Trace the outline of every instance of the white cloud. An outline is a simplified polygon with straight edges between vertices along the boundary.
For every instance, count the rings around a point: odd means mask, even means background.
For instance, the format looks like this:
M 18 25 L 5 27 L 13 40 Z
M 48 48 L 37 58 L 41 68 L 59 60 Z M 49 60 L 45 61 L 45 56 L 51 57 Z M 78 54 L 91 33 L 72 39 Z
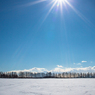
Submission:
M 81 61 L 83 63 L 88 61 Z
M 80 72 L 78 73 L 83 72 L 83 73 L 90 72 L 95 72 L 95 66 L 91 67 L 91 66 L 87 67 L 82 68 L 84 67 L 76 68 L 61 68 L 57 67 L 51 70 L 48 70 L 44 68 L 38 68 L 36 67 L 31 69 L 25 70 L 27 69 L 23 70 L 14 70 L 14 72 L 21 72 L 19 71 L 26 72 L 53 72 L 57 73 L 62 72 L 77 72 L 75 73 Z M 12 72 L 12 71 L 11 70 L 11 72 Z
M 64 66 L 58 65 L 57 66 L 58 68 L 62 68 Z
M 44 68 L 39 68 L 35 67 L 31 69 L 26 70 L 28 69 L 20 70 L 12 70 L 15 72 L 48 72 L 48 70 Z
M 77 63 L 72 63 L 75 64 Z
M 91 67 L 91 66 L 87 67 L 82 68 L 84 67 L 76 68 L 63 68 L 65 69 L 61 68 L 55 68 L 52 70 L 50 71 L 53 72 L 77 72 L 75 73 L 80 72 L 85 72 L 83 73 L 90 72 L 95 72 L 95 66 Z

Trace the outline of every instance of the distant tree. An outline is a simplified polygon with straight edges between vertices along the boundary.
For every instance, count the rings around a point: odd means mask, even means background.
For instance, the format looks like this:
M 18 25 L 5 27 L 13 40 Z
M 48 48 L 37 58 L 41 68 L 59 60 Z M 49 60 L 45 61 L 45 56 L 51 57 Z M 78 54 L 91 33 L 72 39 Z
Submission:
M 5 78 L 5 73 L 3 73 L 2 78 Z
M 78 79 L 80 77 L 78 72 Z
M 64 73 L 63 71 L 62 76 L 64 79 Z
M 70 79 L 71 77 L 71 71 L 70 73 Z
M 93 76 L 95 79 L 95 73 L 94 71 Z
M 73 73 L 75 79 L 76 75 L 75 77 L 76 73 Z
M 0 72 L 0 79 L 2 75 L 2 72 Z
M 17 78 L 18 76 L 16 72 L 13 72 L 13 78 Z
M 33 73 L 31 71 L 30 76 L 31 77 L 33 77 Z
M 80 78 L 82 78 L 82 73 L 80 73 Z
M 34 77 L 36 78 L 36 73 L 34 73 Z
M 60 74 L 59 72 L 58 77 L 61 78 L 61 73 Z
M 85 74 L 83 72 L 82 77 L 85 78 Z
M 56 79 L 57 77 L 57 72 L 55 75 Z
M 66 79 L 68 77 L 68 73 L 66 71 L 65 75 Z
M 89 78 L 89 71 L 87 74 L 87 78 Z
M 19 72 L 19 77 L 24 78 L 25 77 L 25 73 L 23 72 Z
M 49 74 L 49 77 L 51 77 L 51 72 L 47 73 Z
M 93 76 L 92 75 L 92 71 L 91 74 L 91 79 Z

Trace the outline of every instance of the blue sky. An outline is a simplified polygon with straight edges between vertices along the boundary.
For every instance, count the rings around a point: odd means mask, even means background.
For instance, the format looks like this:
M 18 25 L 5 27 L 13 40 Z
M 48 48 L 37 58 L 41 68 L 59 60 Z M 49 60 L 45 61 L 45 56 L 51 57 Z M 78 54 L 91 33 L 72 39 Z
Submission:
M 30 69 L 36 67 L 41 68 L 45 68 L 49 70 L 54 69 L 57 65 L 61 65 L 65 68 L 83 68 L 91 66 L 95 66 L 95 0 L 73 0 L 57 1 L 57 3 L 53 6 L 56 1 L 51 0 L 4 0 L 0 0 L 0 71 L 6 71 L 17 70 Z M 60 9 L 61 5 L 62 4 L 62 9 L 61 7 Z M 63 1 L 64 3 L 63 5 L 62 3 Z M 53 1 L 53 3 L 49 3 L 52 2 Z

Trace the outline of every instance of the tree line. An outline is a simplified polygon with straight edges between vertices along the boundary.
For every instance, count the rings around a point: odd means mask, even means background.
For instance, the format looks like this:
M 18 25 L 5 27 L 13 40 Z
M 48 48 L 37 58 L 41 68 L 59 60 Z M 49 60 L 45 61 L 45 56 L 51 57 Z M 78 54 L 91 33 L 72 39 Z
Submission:
M 69 72 L 55 73 L 49 72 L 43 73 L 45 72 L 38 73 L 40 72 L 35 73 L 31 72 L 0 72 L 0 78 L 95 78 L 95 73 L 88 73 L 90 72 L 86 73 L 73 73 Z

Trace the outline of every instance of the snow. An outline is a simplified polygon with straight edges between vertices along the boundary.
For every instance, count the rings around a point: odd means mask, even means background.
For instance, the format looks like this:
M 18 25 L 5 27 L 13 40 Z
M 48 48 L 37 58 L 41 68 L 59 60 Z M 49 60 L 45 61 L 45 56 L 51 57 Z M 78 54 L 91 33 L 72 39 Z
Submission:
M 86 78 L 84 79 L 80 78 L 82 79 L 78 79 L 74 78 L 76 79 L 0 79 L 0 95 L 95 95 L 95 80 L 94 78 L 90 79 L 86 79 Z

